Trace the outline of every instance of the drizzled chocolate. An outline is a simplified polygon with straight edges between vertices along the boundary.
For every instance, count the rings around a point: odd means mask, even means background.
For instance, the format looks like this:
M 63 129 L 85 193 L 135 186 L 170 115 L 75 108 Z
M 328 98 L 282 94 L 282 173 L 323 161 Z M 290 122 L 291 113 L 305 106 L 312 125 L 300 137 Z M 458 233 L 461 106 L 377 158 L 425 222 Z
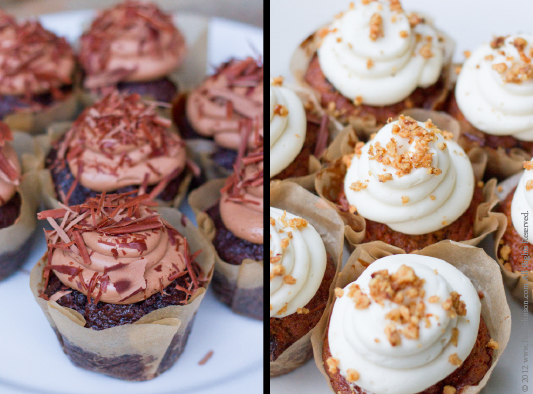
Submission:
M 248 148 L 254 148 L 263 144 L 263 66 L 262 62 L 251 57 L 241 60 L 234 59 L 221 65 L 212 76 L 206 79 L 202 85 L 189 94 L 187 105 L 187 117 L 198 134 L 214 138 L 217 144 L 228 149 L 238 150 L 243 129 L 247 128 L 251 129 L 248 140 Z
M 173 23 L 172 16 L 161 11 L 155 4 L 132 1 L 126 1 L 112 8 L 102 11 L 93 22 L 89 30 L 80 37 L 80 53 L 79 58 L 87 77 L 84 82 L 87 88 L 96 88 L 115 84 L 121 81 L 147 81 L 157 79 L 169 74 L 182 63 L 186 48 L 183 36 Z
M 116 304 L 132 304 L 146 299 L 157 292 L 163 292 L 168 285 L 178 278 L 185 277 L 185 286 L 176 285 L 176 289 L 186 293 L 184 304 L 204 284 L 205 278 L 199 267 L 194 261 L 201 251 L 191 254 L 187 239 L 160 217 L 151 207 L 156 205 L 146 193 L 133 198 L 130 193 L 108 195 L 104 192 L 96 198 L 89 198 L 84 204 L 45 211 L 38 214 L 38 219 L 47 219 L 54 230 L 45 231 L 48 249 L 43 276 L 46 282 L 43 288 L 47 287 L 51 270 L 65 286 L 83 293 L 90 300 Z M 60 224 L 56 223 L 56 219 L 61 219 Z
M 24 95 L 29 96 L 49 91 L 58 99 L 63 97 L 60 87 L 72 84 L 72 78 L 75 66 L 75 59 L 73 51 L 64 38 L 58 37 L 49 31 L 44 29 L 40 23 L 33 20 L 17 23 L 14 18 L 0 11 L 0 68 L 0 95 Z
M 13 135 L 9 127 L 4 123 L 0 121 L 0 206 L 4 205 L 7 202 L 14 196 L 20 183 L 21 169 L 17 154 L 9 142 L 13 140 Z
M 126 95 L 113 92 L 84 111 L 60 141 L 56 144 L 57 156 L 51 166 L 52 170 L 68 166 L 75 179 L 68 193 L 58 197 L 67 204 L 72 192 L 78 183 L 91 190 L 101 192 L 110 192 L 126 186 L 140 185 L 144 188 L 149 185 L 156 185 L 151 193 L 155 197 L 165 188 L 170 181 L 182 173 L 186 164 L 186 152 L 183 142 L 178 135 L 170 130 L 171 121 L 156 115 L 155 105 L 142 102 L 138 94 Z
M 223 223 L 233 234 L 240 238 L 256 244 L 263 244 L 263 145 L 244 156 L 246 138 L 243 138 L 237 159 L 234 168 L 234 173 L 227 180 L 224 187 L 221 189 L 220 210 Z

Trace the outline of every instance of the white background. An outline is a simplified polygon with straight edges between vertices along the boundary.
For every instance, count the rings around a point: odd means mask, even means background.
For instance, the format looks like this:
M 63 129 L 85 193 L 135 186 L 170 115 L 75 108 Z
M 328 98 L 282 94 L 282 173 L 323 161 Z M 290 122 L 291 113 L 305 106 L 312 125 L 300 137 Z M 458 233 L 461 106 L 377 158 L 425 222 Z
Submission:
M 455 61 L 460 62 L 464 60 L 463 51 L 474 49 L 483 42 L 490 41 L 493 35 L 504 35 L 522 32 L 533 33 L 533 1 L 529 0 L 402 0 L 403 8 L 407 11 L 419 11 L 432 17 L 437 27 L 443 30 L 456 41 Z M 334 15 L 348 8 L 349 0 L 270 0 L 271 27 L 270 40 L 270 63 L 272 76 L 281 75 L 292 80 L 288 67 L 290 58 L 295 48 L 318 27 L 331 21 Z M 533 317 L 530 313 L 529 327 L 521 323 L 522 311 L 521 305 L 508 295 L 508 299 L 512 314 L 513 327 L 510 342 L 482 394 L 522 394 L 521 370 L 523 365 L 523 346 L 521 342 L 522 337 L 529 331 L 529 352 L 531 360 L 533 345 Z M 329 393 L 325 379 L 318 371 L 312 360 L 301 368 L 283 377 L 270 379 L 271 393 L 280 394 L 290 393 L 323 394 Z M 529 392 L 533 394 L 533 363 L 529 363 Z M 486 242 L 485 250 L 493 250 Z

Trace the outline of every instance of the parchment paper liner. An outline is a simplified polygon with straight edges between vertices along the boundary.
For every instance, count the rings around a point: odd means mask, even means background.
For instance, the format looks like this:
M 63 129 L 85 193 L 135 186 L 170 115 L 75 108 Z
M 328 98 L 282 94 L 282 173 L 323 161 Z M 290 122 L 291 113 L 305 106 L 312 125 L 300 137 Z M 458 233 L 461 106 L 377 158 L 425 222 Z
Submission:
M 500 266 L 504 283 L 509 289 L 514 298 L 522 302 L 524 301 L 526 292 L 527 292 L 529 301 L 533 299 L 533 271 L 530 271 L 528 275 L 521 275 L 520 272 L 511 272 L 506 269 L 498 256 L 498 249 L 499 243 L 503 236 L 507 225 L 512 226 L 514 225 L 511 223 L 507 223 L 507 218 L 505 217 L 506 221 L 506 225 L 501 227 L 498 231 L 494 233 L 494 251 L 496 260 Z M 499 184 L 496 192 L 500 200 L 503 201 L 518 184 L 523 173 L 520 172 L 507 179 Z M 531 242 L 529 242 L 531 251 Z
M 318 232 L 323 240 L 327 252 L 332 258 L 337 268 L 337 274 L 342 266 L 343 238 L 342 221 L 335 211 L 326 202 L 290 181 L 275 181 L 270 183 L 270 202 L 272 206 L 302 217 L 309 221 Z M 311 331 L 284 351 L 276 361 L 270 363 L 270 376 L 273 377 L 288 373 L 302 365 L 312 357 L 311 335 L 316 330 L 316 326 Z M 333 299 L 334 279 L 331 285 L 326 309 Z
M 185 216 L 175 209 L 163 207 L 158 209 L 162 217 L 187 238 L 191 251 L 203 250 L 196 260 L 208 278 L 207 283 L 193 295 L 187 305 L 177 306 L 168 306 L 149 313 L 136 322 L 98 331 L 85 327 L 85 318 L 73 309 L 63 307 L 54 301 L 46 301 L 38 296 L 43 289 L 42 275 L 46 262 L 43 257 L 33 268 L 30 275 L 30 286 L 35 298 L 55 332 L 64 351 L 75 365 L 88 370 L 124 380 L 139 381 L 152 379 L 172 366 L 183 350 L 196 312 L 206 292 L 213 273 L 214 265 L 214 254 L 213 247 Z M 185 225 L 181 222 L 185 218 Z
M 215 249 L 215 273 L 213 279 L 213 290 L 219 299 L 231 308 L 235 313 L 261 320 L 263 319 L 263 262 L 245 258 L 240 265 L 229 264 L 221 259 Z M 210 180 L 190 193 L 188 201 L 195 214 L 199 230 L 203 232 L 210 242 L 214 239 L 216 230 L 213 220 L 205 211 L 218 203 L 220 196 L 220 190 L 224 185 L 226 179 Z
M 494 260 L 487 255 L 483 249 L 474 247 L 451 241 L 442 241 L 416 252 L 416 254 L 434 257 L 444 260 L 458 269 L 470 279 L 477 290 L 483 292 L 484 296 L 481 300 L 481 314 L 484 319 L 492 339 L 496 340 L 499 344 L 499 348 L 493 351 L 493 364 L 477 386 L 465 386 L 460 394 L 478 394 L 486 384 L 509 340 L 511 331 L 511 316 L 499 270 Z M 358 278 L 366 267 L 362 265 L 359 259 L 369 264 L 378 259 L 389 255 L 406 254 L 402 249 L 377 241 L 357 246 L 336 280 L 336 287 L 344 287 Z M 322 356 L 323 343 L 334 303 L 331 303 L 318 324 L 312 337 L 313 350 L 317 367 L 325 377 L 331 390 L 330 380 L 326 373 L 323 365 Z
M 24 262 L 30 251 L 29 245 L 31 236 L 36 228 L 36 212 L 38 204 L 39 186 L 35 172 L 25 172 L 23 160 L 26 154 L 30 154 L 34 152 L 34 141 L 31 136 L 23 132 L 14 132 L 14 139 L 11 143 L 16 151 L 23 169 L 23 173 L 18 191 L 21 198 L 21 204 L 19 216 L 11 226 L 0 229 L 0 281 L 8 277 L 15 272 Z
M 335 191 L 342 187 L 346 170 L 346 165 L 343 160 L 344 156 L 353 155 L 355 145 L 358 140 L 356 133 L 352 128 L 346 127 L 330 146 L 324 157 L 329 164 L 316 175 L 315 186 L 317 193 L 336 209 L 344 221 L 345 225 L 345 235 L 351 251 L 356 244 L 362 243 L 366 233 L 366 220 L 357 213 L 341 212 L 332 201 L 336 195 Z M 492 179 L 485 184 L 483 189 L 484 201 L 478 206 L 474 223 L 474 238 L 461 242 L 470 245 L 477 245 L 490 233 L 505 227 L 505 214 L 491 211 L 499 201 L 495 193 L 496 185 L 496 180 Z M 448 131 L 454 134 L 453 139 L 458 139 L 458 133 L 457 121 L 446 113 L 417 109 L 404 112 L 405 114 L 422 121 L 430 118 L 439 129 Z M 477 180 L 482 179 L 487 159 L 485 152 L 479 148 L 469 150 L 468 154 L 474 170 L 474 174 Z
M 323 26 L 306 38 L 296 49 L 292 56 L 290 63 L 290 70 L 297 83 L 303 87 L 311 90 L 315 93 L 317 97 L 320 97 L 320 93 L 307 83 L 304 78 L 310 63 L 318 48 L 321 41 L 319 32 L 330 24 Z M 445 102 L 451 87 L 451 65 L 452 57 L 455 47 L 455 43 L 452 38 L 443 32 L 439 31 L 440 35 L 444 36 L 449 44 L 445 50 L 444 64 L 442 72 L 444 79 L 443 89 L 440 95 L 433 104 L 432 110 L 439 109 Z M 352 125 L 360 137 L 365 140 L 373 133 L 377 132 L 384 125 L 378 125 L 375 117 L 370 115 L 360 117 L 351 115 L 345 120 L 337 119 L 345 125 Z
M 59 203 L 50 170 L 45 167 L 46 158 L 51 148 L 53 143 L 59 139 L 68 131 L 73 122 L 59 122 L 51 125 L 48 129 L 46 134 L 35 137 L 38 147 L 36 154 L 26 157 L 26 163 L 37 171 L 38 178 L 40 183 L 42 204 L 47 209 L 54 209 L 59 207 Z M 187 167 L 184 170 L 185 174 L 182 179 L 176 196 L 173 201 L 168 202 L 157 199 L 158 203 L 163 206 L 169 206 L 178 207 L 185 196 L 190 183 L 193 177 L 192 171 Z M 186 156 L 189 158 L 188 151 Z
M 43 133 L 49 125 L 55 122 L 66 121 L 74 119 L 78 111 L 79 89 L 74 86 L 72 93 L 64 100 L 58 101 L 42 110 L 37 112 L 23 111 L 13 113 L 6 116 L 2 119 L 12 130 L 23 131 L 32 134 Z
M 199 84 L 205 75 L 207 67 L 207 54 L 208 28 L 209 18 L 204 16 L 184 13 L 181 13 L 173 18 L 175 23 L 178 27 L 185 38 L 187 50 L 183 64 L 173 73 L 166 76 L 170 79 L 177 85 L 180 93 L 187 89 L 191 89 Z M 80 100 L 84 107 L 90 106 L 101 97 L 87 89 L 82 89 L 80 96 Z M 158 108 L 158 112 L 167 118 L 171 118 L 170 112 L 170 108 Z M 153 100 L 151 96 L 146 99 Z

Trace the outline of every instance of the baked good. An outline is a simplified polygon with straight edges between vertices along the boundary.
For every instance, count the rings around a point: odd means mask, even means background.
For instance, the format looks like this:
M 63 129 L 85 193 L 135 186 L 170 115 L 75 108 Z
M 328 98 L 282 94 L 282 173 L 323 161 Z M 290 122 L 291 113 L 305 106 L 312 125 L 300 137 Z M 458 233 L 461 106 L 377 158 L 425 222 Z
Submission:
M 419 393 L 459 393 L 467 386 L 477 386 L 488 372 L 495 359 L 495 349 L 499 348 L 498 342 L 492 338 L 481 312 L 482 307 L 480 299 L 484 294 L 476 289 L 469 278 L 455 266 L 439 258 L 422 255 L 397 254 L 378 259 L 370 264 L 355 281 L 334 290 L 336 296 L 323 342 L 322 352 L 319 356 L 335 393 L 388 394 Z M 492 335 L 499 335 L 494 326 Z
M 533 129 L 531 125 L 533 114 L 533 107 L 529 105 L 528 98 L 531 94 L 528 89 L 528 81 L 533 78 L 533 71 L 531 67 L 531 46 L 533 36 L 524 34 L 496 37 L 489 43 L 485 43 L 471 53 L 462 66 L 458 75 L 454 95 L 449 99 L 448 112 L 462 123 L 461 143 L 467 151 L 473 147 L 482 146 L 489 153 L 488 176 L 496 176 L 502 179 L 520 171 L 522 162 L 529 159 L 533 153 Z M 506 160 L 513 160 L 511 166 L 506 165 Z
M 271 78 L 270 87 L 270 180 L 281 180 L 306 176 L 313 172 L 310 161 L 311 157 L 319 158 L 326 148 L 330 139 L 329 119 L 327 115 L 318 113 L 311 102 L 300 97 L 295 90 L 283 85 L 283 77 Z
M 172 366 L 184 348 L 195 312 L 209 282 L 213 264 L 213 256 L 207 244 L 188 221 L 179 214 L 168 218 L 181 225 L 178 230 L 152 208 L 156 205 L 147 193 L 136 197 L 132 193 L 116 194 L 102 194 L 86 200 L 83 204 L 41 212 L 37 217 L 48 220 L 54 230 L 46 231 L 47 253 L 32 271 L 32 290 L 56 332 L 64 351 L 74 364 L 85 369 L 128 380 L 142 380 L 151 379 Z M 143 343 L 143 332 L 135 328 L 148 331 L 153 324 L 172 327 L 164 336 L 146 337 Z M 51 308 L 76 317 L 66 324 L 58 319 Z M 143 354 L 145 347 L 153 348 L 157 355 Z M 112 347 L 112 357 L 105 355 L 108 347 Z M 133 325 L 142 319 L 143 325 Z M 201 243 L 204 249 L 198 248 Z
M 32 20 L 18 22 L 11 16 L 0 10 L 0 40 L 2 44 L 0 48 L 0 119 L 7 123 L 12 129 L 33 132 L 41 132 L 49 124 L 54 121 L 69 120 L 74 116 L 77 109 L 77 98 L 75 93 L 74 82 L 76 67 L 75 56 L 72 49 L 65 39 L 57 36 L 44 28 L 38 21 Z
M 173 111 L 175 121 L 184 139 L 206 139 L 215 141 L 215 148 L 211 155 L 212 160 L 219 166 L 231 171 L 243 138 L 247 138 L 247 149 L 254 149 L 263 144 L 263 64 L 261 60 L 248 57 L 244 59 L 232 59 L 222 64 L 196 88 L 175 103 Z
M 127 0 L 99 13 L 89 28 L 81 37 L 79 58 L 84 74 L 83 85 L 94 97 L 98 97 L 114 89 L 127 93 L 137 93 L 144 97 L 169 104 L 178 92 L 176 84 L 169 76 L 182 64 L 186 51 L 185 39 L 173 22 L 172 16 L 163 12 L 153 3 L 145 3 L 137 1 Z
M 63 135 L 51 136 L 56 139 L 46 157 L 46 167 L 50 171 L 57 199 L 66 204 L 81 204 L 89 197 L 94 197 L 101 192 L 114 193 L 130 192 L 140 188 L 166 202 L 173 202 L 191 178 L 186 174 L 187 156 L 184 144 L 178 134 L 171 129 L 171 121 L 158 115 L 155 110 L 155 105 L 142 101 L 139 94 L 121 94 L 114 91 L 84 110 L 78 118 Z
M 349 9 L 339 14 L 331 24 L 319 30 L 302 44 L 299 50 L 305 59 L 303 73 L 301 81 L 319 94 L 322 106 L 333 116 L 345 124 L 349 123 L 358 128 L 365 137 L 382 127 L 389 117 L 395 117 L 407 108 L 417 107 L 437 110 L 444 101 L 447 94 L 448 69 L 454 44 L 450 38 L 435 28 L 430 20 L 415 13 L 405 13 L 399 1 L 372 1 L 360 0 L 351 3 Z
M 401 114 L 399 120 L 387 124 L 368 143 L 357 142 L 354 153 L 340 159 L 319 173 L 317 177 L 317 190 L 320 195 L 334 203 L 355 230 L 363 232 L 358 243 L 380 240 L 410 252 L 443 240 L 465 241 L 475 237 L 475 227 L 478 207 L 484 200 L 482 183 L 476 182 L 471 162 L 463 150 L 447 132 L 442 132 L 429 120 L 423 124 Z M 318 185 L 323 176 L 330 176 L 330 185 Z

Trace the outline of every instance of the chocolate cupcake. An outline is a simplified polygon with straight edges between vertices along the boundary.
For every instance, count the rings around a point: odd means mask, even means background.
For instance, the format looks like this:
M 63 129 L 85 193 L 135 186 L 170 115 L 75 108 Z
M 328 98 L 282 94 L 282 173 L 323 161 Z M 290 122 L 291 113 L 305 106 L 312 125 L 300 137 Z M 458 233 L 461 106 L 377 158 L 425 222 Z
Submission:
M 192 174 L 186 169 L 188 163 L 185 145 L 177 133 L 171 129 L 171 121 L 158 115 L 155 110 L 155 105 L 142 101 L 139 94 L 124 95 L 114 91 L 84 110 L 75 122 L 61 127 L 50 135 L 51 145 L 46 157 L 45 166 L 47 170 L 43 176 L 43 188 L 45 196 L 49 199 L 58 198 L 63 204 L 80 204 L 90 197 L 94 197 L 101 192 L 114 193 L 130 192 L 140 188 L 168 204 L 177 204 L 187 189 Z
M 441 131 L 429 120 L 423 123 L 402 115 L 397 120 L 386 125 L 367 143 L 357 142 L 353 151 L 331 163 L 317 175 L 316 188 L 319 195 L 333 203 L 345 221 L 347 238 L 351 245 L 379 240 L 399 247 L 409 252 L 417 250 L 446 239 L 476 244 L 489 233 L 496 230 L 500 224 L 497 213 L 490 212 L 497 200 L 494 195 L 495 181 L 490 182 L 485 186 L 475 178 L 472 162 L 461 147 L 452 138 L 450 133 Z M 479 159 L 484 163 L 484 155 Z
M 499 206 L 499 210 L 504 213 L 507 219 L 507 224 L 504 231 L 498 233 L 495 237 L 495 249 L 502 271 L 504 281 L 516 298 L 522 301 L 533 296 L 533 250 L 529 235 L 529 213 L 533 203 L 532 197 L 533 181 L 533 161 L 524 161 L 524 170 L 521 174 L 517 174 L 500 184 L 502 202 Z
M 270 90 L 270 131 L 271 135 L 270 150 L 270 180 L 277 180 L 290 179 L 311 190 L 314 180 L 314 175 L 321 167 L 319 159 L 329 143 L 335 136 L 338 129 L 324 112 L 315 105 L 312 93 L 283 86 L 283 76 L 271 79 Z
M 235 167 L 235 173 L 225 180 L 212 180 L 191 193 L 188 200 L 196 215 L 199 228 L 203 230 L 212 242 L 217 253 L 216 266 L 213 282 L 213 289 L 216 296 L 236 313 L 262 320 L 263 316 L 263 153 L 262 146 L 244 157 L 244 146 L 242 146 Z
M 48 220 L 54 230 L 46 231 L 48 250 L 31 272 L 31 287 L 35 297 L 54 330 L 65 353 L 76 366 L 117 378 L 136 381 L 152 379 L 172 366 L 184 349 L 195 315 L 212 275 L 213 263 L 212 249 L 207 241 L 184 216 L 171 209 L 153 210 L 154 204 L 147 193 L 133 198 L 132 193 L 119 194 L 104 193 L 79 205 L 41 212 L 37 217 Z
M 0 10 L 0 40 L 2 44 L 0 48 L 0 119 L 9 125 L 12 129 L 34 133 L 42 132 L 51 123 L 55 121 L 69 120 L 76 115 L 77 108 L 77 93 L 74 86 L 76 67 L 75 56 L 69 44 L 62 38 L 43 28 L 39 22 L 32 20 L 18 23 L 15 19 Z
M 360 137 L 365 139 L 384 125 L 389 117 L 396 117 L 408 108 L 416 107 L 439 110 L 447 95 L 450 63 L 454 45 L 453 41 L 442 32 L 435 28 L 429 19 L 417 14 L 404 12 L 399 1 L 392 2 L 384 0 L 373 1 L 359 0 L 352 3 L 347 11 L 340 13 L 332 23 L 313 34 L 301 44 L 293 58 L 291 67 L 296 79 L 302 84 L 311 88 L 319 95 L 323 108 L 344 124 L 352 124 L 360 133 Z
M 128 0 L 99 13 L 88 30 L 80 37 L 80 51 L 79 58 L 84 74 L 83 86 L 87 93 L 84 99 L 89 105 L 113 88 L 126 93 L 137 93 L 144 97 L 164 103 L 170 103 L 179 90 L 171 75 L 183 62 L 186 50 L 185 40 L 178 28 L 173 23 L 172 16 L 163 12 L 154 4 Z
M 322 320 L 317 335 L 313 337 L 316 363 L 327 378 L 333 392 L 342 394 L 355 393 L 367 394 L 440 393 L 450 394 L 466 392 L 478 393 L 486 383 L 495 364 L 505 347 L 510 335 L 510 313 L 501 281 L 493 281 L 482 269 L 498 276 L 493 261 L 481 250 L 447 242 L 423 250 L 420 255 L 397 254 L 399 249 L 377 243 L 363 245 L 356 258 L 350 257 L 347 268 L 339 278 L 335 292 L 336 298 L 329 311 L 329 315 Z M 480 267 L 471 267 L 474 262 Z
M 18 154 L 11 144 L 15 138 L 6 123 L 0 122 L 0 245 L 0 280 L 7 278 L 15 272 L 24 262 L 30 251 L 31 236 L 36 226 L 35 214 L 37 203 L 35 196 L 38 192 L 33 174 L 23 176 Z M 19 132 L 17 143 L 22 146 L 25 142 Z
M 521 171 L 523 160 L 529 160 L 533 154 L 533 106 L 528 101 L 532 95 L 528 87 L 533 76 L 533 69 L 531 65 L 531 51 L 533 40 L 533 35 L 516 35 L 504 37 L 497 37 L 489 44 L 484 44 L 471 53 L 463 65 L 457 78 L 454 95 L 450 97 L 447 111 L 461 122 L 462 132 L 460 143 L 467 151 L 473 147 L 483 147 L 489 156 L 487 167 L 487 176 L 494 176 L 503 179 Z
M 242 60 L 234 59 L 220 65 L 213 74 L 204 80 L 202 84 L 186 95 L 181 96 L 174 104 L 173 111 L 173 116 L 183 138 L 189 140 L 192 150 L 200 151 L 205 144 L 197 140 L 213 140 L 215 145 L 207 150 L 205 160 L 213 161 L 220 173 L 216 174 L 217 168 L 212 169 L 218 177 L 230 175 L 242 140 L 246 134 L 248 149 L 254 149 L 263 144 L 263 65 L 261 60 L 248 57 Z

